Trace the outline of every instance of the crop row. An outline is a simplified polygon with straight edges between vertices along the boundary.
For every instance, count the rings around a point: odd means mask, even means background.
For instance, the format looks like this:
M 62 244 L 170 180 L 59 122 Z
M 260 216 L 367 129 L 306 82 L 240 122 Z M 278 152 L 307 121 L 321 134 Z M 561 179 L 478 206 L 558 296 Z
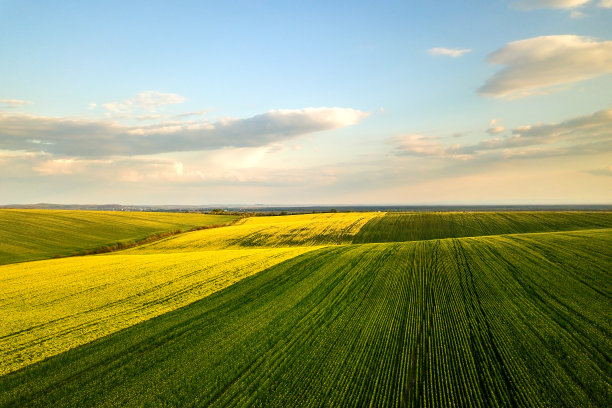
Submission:
M 537 234 L 327 247 L 292 258 L 189 305 L 0 378 L 0 406 L 364 406 L 463 406 L 486 407 L 531 406 L 612 406 L 611 381 L 612 330 L 608 315 L 611 297 L 612 231 L 605 229 L 579 232 Z
M 398 242 L 420 240 L 477 236 L 522 233 L 566 231 L 602 228 L 612 228 L 612 212 L 550 212 L 544 211 L 532 212 L 522 211 L 520 212 L 430 212 L 408 213 L 388 213 L 381 217 L 372 218 L 354 237 L 353 243 L 388 242 Z

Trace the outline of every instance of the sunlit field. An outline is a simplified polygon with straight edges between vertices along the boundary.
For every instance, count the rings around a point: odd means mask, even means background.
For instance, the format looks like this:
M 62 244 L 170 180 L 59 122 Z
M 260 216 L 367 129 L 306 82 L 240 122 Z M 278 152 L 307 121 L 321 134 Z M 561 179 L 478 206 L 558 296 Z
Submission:
M 280 262 L 314 248 L 294 248 L 209 251 L 140 255 L 127 255 L 113 254 L 42 261 L 0 266 L 0 313 L 4 316 L 0 325 L 0 373 L 11 371 L 188 304 Z

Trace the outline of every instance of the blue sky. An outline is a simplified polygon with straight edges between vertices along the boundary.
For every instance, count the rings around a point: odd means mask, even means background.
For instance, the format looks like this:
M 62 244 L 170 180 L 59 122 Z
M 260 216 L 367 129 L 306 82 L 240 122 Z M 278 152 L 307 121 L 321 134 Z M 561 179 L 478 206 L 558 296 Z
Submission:
M 525 0 L 521 1 L 339 2 L 136 2 L 0 1 L 0 203 L 56 202 L 61 203 L 192 204 L 267 204 L 612 203 L 612 3 L 608 0 Z

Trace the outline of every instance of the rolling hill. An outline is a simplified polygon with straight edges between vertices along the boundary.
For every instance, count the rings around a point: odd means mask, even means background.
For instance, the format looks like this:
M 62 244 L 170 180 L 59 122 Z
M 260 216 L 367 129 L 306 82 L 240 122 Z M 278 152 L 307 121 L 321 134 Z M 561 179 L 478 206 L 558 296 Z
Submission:
M 44 361 L 14 365 L 0 379 L 0 406 L 478 406 L 482 407 L 533 406 L 612 406 L 612 327 L 609 316 L 612 293 L 612 213 L 514 213 L 475 213 L 404 214 L 356 213 L 253 218 L 232 226 L 186 233 L 125 251 L 102 255 L 0 266 L 0 280 L 9 296 L 0 301 L 0 312 L 21 317 L 3 323 L 0 341 L 6 356 L 17 356 L 38 344 L 57 341 L 67 346 L 47 354 Z M 125 324 L 106 329 L 122 319 Z M 98 333 L 87 338 L 88 329 Z
M 28 210 L 0 209 L 0 265 L 10 263 L 51 258 L 55 256 L 67 256 L 81 252 L 115 244 L 119 242 L 127 243 L 144 239 L 153 234 L 217 225 L 225 225 L 235 221 L 238 217 L 234 216 L 180 213 L 100 211 L 48 210 Z

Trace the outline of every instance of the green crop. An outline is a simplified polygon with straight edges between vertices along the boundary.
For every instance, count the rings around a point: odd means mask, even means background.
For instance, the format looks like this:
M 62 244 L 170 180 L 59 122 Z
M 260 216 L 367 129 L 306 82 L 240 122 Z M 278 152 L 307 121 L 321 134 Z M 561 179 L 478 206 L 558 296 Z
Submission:
M 353 243 L 386 242 L 396 242 L 444 238 L 538 232 L 547 232 L 577 230 L 600 228 L 612 228 L 612 212 L 546 212 L 542 211 L 534 212 L 522 211 L 520 212 L 452 212 L 388 213 L 382 217 L 373 218 L 364 226 L 354 238 Z

